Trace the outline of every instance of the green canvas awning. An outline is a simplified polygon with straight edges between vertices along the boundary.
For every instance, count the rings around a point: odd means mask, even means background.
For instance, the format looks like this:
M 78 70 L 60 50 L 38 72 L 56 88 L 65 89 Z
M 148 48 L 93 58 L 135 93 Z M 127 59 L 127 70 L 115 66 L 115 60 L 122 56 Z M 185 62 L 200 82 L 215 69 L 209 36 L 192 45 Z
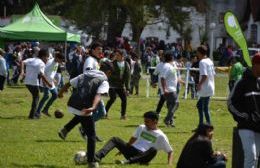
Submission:
M 81 39 L 80 35 L 67 32 L 67 41 L 70 42 L 75 42 L 80 43 Z
M 40 9 L 38 4 L 36 3 L 33 9 L 28 13 L 13 23 L 10 24 L 2 28 L 0 28 L 0 38 L 4 39 L 15 40 L 28 40 L 49 41 L 68 41 L 72 40 L 74 42 L 81 42 L 79 37 L 81 36 L 70 33 L 68 33 L 55 25 L 51 22 L 49 18 L 45 16 L 43 12 Z

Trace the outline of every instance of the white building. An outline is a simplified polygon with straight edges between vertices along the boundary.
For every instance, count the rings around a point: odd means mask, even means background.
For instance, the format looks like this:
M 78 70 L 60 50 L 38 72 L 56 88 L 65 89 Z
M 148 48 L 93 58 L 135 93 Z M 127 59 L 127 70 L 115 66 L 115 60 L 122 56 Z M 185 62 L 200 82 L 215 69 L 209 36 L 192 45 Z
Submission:
M 146 26 L 145 27 L 141 35 L 141 38 L 144 39 L 151 37 L 159 38 L 157 39 L 159 40 L 163 40 L 167 43 L 177 42 L 181 37 L 178 32 L 177 32 L 171 27 L 166 23 L 162 22 L 158 22 L 160 23 L 151 24 Z M 196 8 L 185 8 L 183 9 L 190 12 L 190 19 L 186 25 L 188 26 L 192 26 L 192 33 L 191 38 L 192 36 L 191 46 L 196 47 L 200 45 L 200 37 L 205 29 L 206 19 L 206 15 L 199 13 L 194 9 Z M 131 40 L 132 38 L 132 33 L 131 24 L 127 23 L 122 33 L 122 36 L 127 37 Z

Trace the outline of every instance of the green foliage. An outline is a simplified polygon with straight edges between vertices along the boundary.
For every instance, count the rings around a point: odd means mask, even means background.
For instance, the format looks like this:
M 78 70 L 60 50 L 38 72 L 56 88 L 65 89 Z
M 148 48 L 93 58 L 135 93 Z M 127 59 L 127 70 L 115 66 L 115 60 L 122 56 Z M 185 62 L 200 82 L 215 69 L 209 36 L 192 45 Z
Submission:
M 68 92 L 63 99 L 58 99 L 50 109 L 50 115 L 57 109 L 64 111 L 65 116 L 61 119 L 49 118 L 44 116 L 39 120 L 28 120 L 27 118 L 31 102 L 31 96 L 28 90 L 24 86 L 8 87 L 2 92 L 0 92 L 0 147 L 0 167 L 16 168 L 21 167 L 67 168 L 78 167 L 87 167 L 85 166 L 74 166 L 73 157 L 77 151 L 86 149 L 86 144 L 82 139 L 77 128 L 73 129 L 65 141 L 61 140 L 57 134 L 58 130 L 73 117 L 71 114 L 67 113 L 66 103 L 70 94 Z M 144 112 L 155 109 L 158 100 L 157 93 L 157 89 L 150 88 L 150 98 L 146 98 L 145 89 L 146 81 L 141 79 L 140 88 L 140 96 L 128 96 L 127 112 L 128 120 L 124 121 L 120 120 L 120 99 L 118 98 L 111 108 L 109 112 L 110 119 L 97 122 L 96 127 L 97 133 L 105 142 L 97 143 L 97 150 L 101 148 L 112 136 L 117 136 L 127 141 L 134 131 L 136 127 L 143 122 L 142 116 Z M 159 125 L 162 130 L 166 133 L 174 150 L 174 168 L 181 151 L 185 143 L 192 134 L 191 130 L 195 128 L 198 123 L 198 116 L 196 106 L 196 100 L 181 100 L 183 89 L 180 93 L 180 106 L 176 114 L 176 128 L 169 128 L 165 127 L 162 121 L 165 116 L 167 111 L 166 106 L 162 110 Z M 231 116 L 228 112 L 226 106 L 226 101 L 212 99 L 210 105 L 211 115 L 213 123 L 215 127 L 215 132 L 213 140 L 214 150 L 224 151 L 228 156 L 229 159 L 227 167 L 231 167 L 232 129 L 235 124 Z M 227 96 L 227 77 L 219 76 L 216 80 L 216 96 Z M 156 157 L 149 166 L 149 168 L 163 168 L 167 167 L 167 154 L 163 152 L 159 152 Z M 114 160 L 119 159 L 123 159 L 123 156 L 114 156 L 118 152 L 114 150 L 101 162 L 101 167 L 121 167 L 114 164 Z M 123 167 L 127 168 L 146 167 L 146 166 L 132 165 Z M 106 103 L 107 98 L 104 98 Z

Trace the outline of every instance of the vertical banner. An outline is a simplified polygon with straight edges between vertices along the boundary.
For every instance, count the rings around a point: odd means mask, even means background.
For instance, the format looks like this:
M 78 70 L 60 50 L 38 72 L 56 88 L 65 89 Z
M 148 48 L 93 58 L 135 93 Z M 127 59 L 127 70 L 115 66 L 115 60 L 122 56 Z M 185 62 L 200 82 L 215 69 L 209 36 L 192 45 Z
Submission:
M 250 57 L 248 52 L 247 43 L 243 33 L 241 30 L 240 26 L 235 15 L 231 12 L 229 11 L 225 13 L 224 18 L 224 24 L 227 32 L 233 39 L 236 43 L 241 49 L 243 54 L 243 57 L 246 63 L 249 67 L 252 67 L 252 65 Z

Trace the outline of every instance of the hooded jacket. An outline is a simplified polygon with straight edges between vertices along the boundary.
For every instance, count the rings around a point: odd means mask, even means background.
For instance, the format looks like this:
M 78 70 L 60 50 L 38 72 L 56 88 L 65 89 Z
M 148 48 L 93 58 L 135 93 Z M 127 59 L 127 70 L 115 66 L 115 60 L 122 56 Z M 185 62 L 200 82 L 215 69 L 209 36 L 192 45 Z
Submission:
M 237 123 L 238 129 L 248 129 L 256 132 L 260 132 L 260 78 L 256 78 L 253 74 L 251 69 L 247 69 L 244 73 L 242 78 L 238 81 L 230 94 L 228 101 L 228 109 L 233 116 L 234 119 Z
M 79 80 L 77 86 L 73 91 L 71 97 L 70 97 L 68 102 L 67 105 L 79 110 L 83 110 L 82 109 L 91 107 L 99 86 L 104 82 L 102 81 L 107 81 L 107 77 L 102 71 L 96 70 L 90 70 L 78 76 Z

